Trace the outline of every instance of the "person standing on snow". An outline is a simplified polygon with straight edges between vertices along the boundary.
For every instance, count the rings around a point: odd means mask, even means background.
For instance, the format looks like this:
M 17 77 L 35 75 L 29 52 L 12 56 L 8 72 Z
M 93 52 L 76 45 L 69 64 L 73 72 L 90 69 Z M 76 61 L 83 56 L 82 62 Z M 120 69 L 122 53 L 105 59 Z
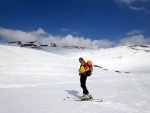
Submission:
M 90 95 L 88 90 L 86 86 L 86 80 L 88 75 L 87 75 L 90 70 L 88 64 L 86 63 L 85 62 L 83 58 L 81 58 L 83 57 L 79 58 L 79 61 L 81 64 L 79 69 L 80 81 L 81 88 L 83 89 L 83 95 L 82 100 L 88 100 L 92 98 L 92 96 Z

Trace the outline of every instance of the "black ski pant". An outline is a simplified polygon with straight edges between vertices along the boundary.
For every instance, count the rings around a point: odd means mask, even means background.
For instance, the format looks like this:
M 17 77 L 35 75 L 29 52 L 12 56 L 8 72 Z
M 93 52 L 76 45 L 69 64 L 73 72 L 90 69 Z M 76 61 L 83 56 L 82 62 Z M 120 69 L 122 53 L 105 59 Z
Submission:
M 81 87 L 83 90 L 83 94 L 88 94 L 89 93 L 86 87 L 86 83 L 87 75 L 83 74 L 81 74 L 80 77 L 80 83 Z

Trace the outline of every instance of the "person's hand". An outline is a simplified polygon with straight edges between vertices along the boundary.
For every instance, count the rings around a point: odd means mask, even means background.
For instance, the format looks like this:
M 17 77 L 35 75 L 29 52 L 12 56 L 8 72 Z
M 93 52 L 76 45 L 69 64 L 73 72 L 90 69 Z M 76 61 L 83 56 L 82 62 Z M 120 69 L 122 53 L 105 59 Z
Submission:
M 78 73 L 81 74 L 85 73 L 85 71 L 84 71 L 82 72 Z

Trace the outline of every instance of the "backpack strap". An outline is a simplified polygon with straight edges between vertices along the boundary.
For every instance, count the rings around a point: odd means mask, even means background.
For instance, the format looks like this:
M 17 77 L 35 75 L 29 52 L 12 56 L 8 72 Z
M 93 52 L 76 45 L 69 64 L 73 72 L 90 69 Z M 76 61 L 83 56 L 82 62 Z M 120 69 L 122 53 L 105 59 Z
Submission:
M 84 65 L 87 65 L 89 67 L 87 63 L 86 63 L 83 65 L 86 70 L 86 66 Z

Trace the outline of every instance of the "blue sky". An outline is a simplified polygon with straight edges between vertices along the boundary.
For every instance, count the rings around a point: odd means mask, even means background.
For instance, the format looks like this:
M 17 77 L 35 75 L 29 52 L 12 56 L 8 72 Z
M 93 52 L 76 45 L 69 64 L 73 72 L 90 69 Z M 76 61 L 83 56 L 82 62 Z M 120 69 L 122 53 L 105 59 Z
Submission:
M 86 39 L 90 39 L 90 41 L 99 41 L 104 40 L 112 43 L 109 46 L 118 45 L 125 39 L 129 39 L 128 42 L 135 42 L 130 40 L 133 38 L 136 40 L 136 36 L 142 37 L 142 44 L 150 44 L 150 0 L 37 0 L 1 0 L 0 7 L 0 38 L 1 42 L 5 41 L 9 41 L 18 39 L 20 38 L 16 36 L 15 31 L 19 31 L 23 33 L 27 33 L 42 31 L 42 35 L 36 37 L 46 38 L 52 36 L 56 38 L 65 38 L 69 35 L 74 39 L 78 38 L 80 39 L 84 38 L 87 41 Z M 11 34 L 10 30 L 13 31 L 15 36 L 11 37 Z M 141 40 L 137 44 L 140 44 Z M 3 33 L 6 32 L 7 34 Z M 8 36 L 9 32 L 10 35 Z M 29 38 L 27 37 L 29 41 Z M 99 43 L 100 44 L 103 42 Z

